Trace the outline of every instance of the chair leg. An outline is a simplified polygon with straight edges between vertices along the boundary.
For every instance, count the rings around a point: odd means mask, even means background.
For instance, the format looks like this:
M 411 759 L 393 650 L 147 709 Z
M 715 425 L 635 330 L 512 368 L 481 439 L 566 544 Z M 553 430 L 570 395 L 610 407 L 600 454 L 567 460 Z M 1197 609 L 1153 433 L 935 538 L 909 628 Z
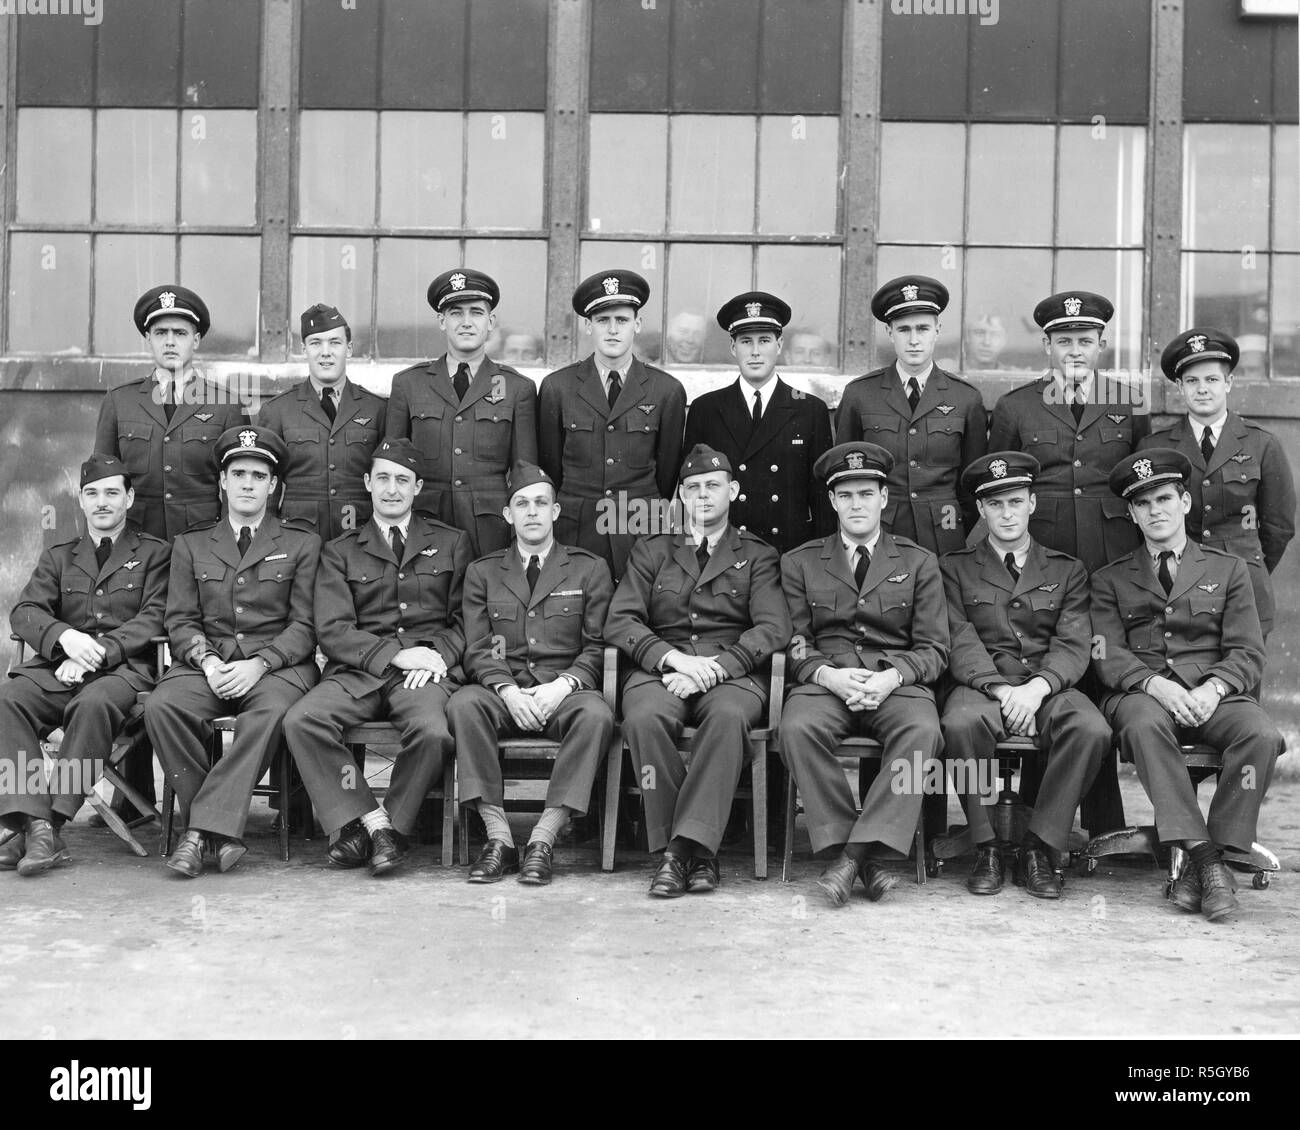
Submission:
M 924 885 L 927 880 L 925 853 L 924 814 L 924 806 L 918 816 L 918 820 L 914 836 L 915 869 L 917 886 Z
M 172 849 L 174 805 L 174 792 L 169 783 L 165 783 L 162 807 L 162 830 L 160 855 L 165 858 L 169 856 Z
M 1172 889 L 1188 862 L 1188 855 L 1182 847 L 1175 843 L 1170 848 L 1168 871 L 1166 889 L 1166 897 L 1168 897 Z
M 767 845 L 767 817 L 768 809 L 767 786 L 767 741 L 755 742 L 755 749 L 751 764 L 754 835 L 754 867 L 756 879 L 765 880 L 768 874 Z
M 607 754 L 604 808 L 604 820 L 601 867 L 603 871 L 612 872 L 614 868 L 618 810 L 620 796 L 622 757 L 623 744 L 620 736 L 616 734 Z
M 99 814 L 108 828 L 126 843 L 137 857 L 147 858 L 148 852 L 135 838 L 126 824 L 112 809 L 102 792 L 103 780 L 100 780 L 92 788 L 86 799 L 95 812 Z
M 117 771 L 112 765 L 105 765 L 103 772 L 103 779 L 108 781 L 116 791 L 122 792 L 141 814 L 151 814 L 153 818 L 160 819 L 161 816 L 157 807 L 145 800 L 141 793 L 128 783 Z M 144 815 L 141 820 L 146 821 L 151 818 L 149 815 Z
M 290 862 L 290 781 L 293 762 L 286 745 L 282 744 L 277 756 L 280 760 L 279 788 L 280 814 L 280 827 L 279 836 L 282 862 Z
M 785 776 L 785 823 L 781 882 L 788 882 L 793 852 L 797 806 L 797 787 L 791 772 L 787 769 Z
M 442 860 L 442 865 L 446 868 L 451 868 L 453 861 L 454 832 L 456 809 L 456 783 L 454 759 L 449 759 L 444 767 L 443 784 Z

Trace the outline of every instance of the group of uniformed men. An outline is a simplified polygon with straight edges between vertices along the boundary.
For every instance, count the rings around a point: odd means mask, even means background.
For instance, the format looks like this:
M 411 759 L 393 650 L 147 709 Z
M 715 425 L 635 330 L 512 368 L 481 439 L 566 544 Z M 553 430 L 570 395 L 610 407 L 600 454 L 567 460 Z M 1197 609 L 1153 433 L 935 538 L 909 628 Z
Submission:
M 427 294 L 448 342 L 445 356 L 398 372 L 387 402 L 346 378 L 352 331 L 336 308 L 316 304 L 300 320 L 309 378 L 261 407 L 256 423 L 192 365 L 210 314 L 197 294 L 173 284 L 143 294 L 133 315 L 156 364 L 151 375 L 107 394 L 79 493 L 88 532 L 45 551 L 10 621 L 35 652 L 0 689 L 0 758 L 17 765 L 60 725 L 62 762 L 101 759 L 142 689 L 147 735 L 186 814 L 187 829 L 166 866 L 194 878 L 210 854 L 223 872 L 237 864 L 252 791 L 276 749 L 286 741 L 340 866 L 387 873 L 403 861 L 421 804 L 449 758 L 457 757 L 460 801 L 480 814 L 488 836 L 469 881 L 550 883 L 556 835 L 586 807 L 616 722 L 600 691 L 604 644 L 622 653 L 621 727 L 642 787 L 649 849 L 662 854 L 649 890 L 666 898 L 719 886 L 718 852 L 754 728 L 766 710 L 770 659 L 786 649 L 790 684 L 778 746 L 803 798 L 813 850 L 835 852 L 817 883 L 834 905 L 846 904 L 858 879 L 873 902 L 893 885 L 878 848 L 908 850 L 925 791 L 881 771 L 856 805 L 835 748 L 854 732 L 882 742 L 885 765 L 986 763 L 1009 734 L 1034 738 L 1047 762 L 1030 825 L 1015 851 L 1017 881 L 1038 898 L 1060 896 L 1050 852 L 1066 850 L 1075 812 L 1116 741 L 1153 799 L 1160 838 L 1190 852 L 1173 901 L 1217 919 L 1237 906 L 1221 850 L 1249 850 L 1281 736 L 1257 704 L 1273 607 L 1269 577 L 1294 533 L 1294 483 L 1277 439 L 1226 407 L 1239 350 L 1228 334 L 1193 328 L 1168 344 L 1160 366 L 1187 399 L 1188 417 L 1153 435 L 1142 395 L 1100 379 L 1097 364 L 1112 303 L 1083 290 L 1050 295 L 1034 311 L 1049 362 L 1046 374 L 1001 397 L 988 421 L 980 392 L 932 362 L 947 290 L 923 275 L 890 280 L 870 303 L 896 349 L 896 362 L 849 383 L 832 423 L 826 403 L 785 383 L 775 372 L 791 307 L 764 291 L 739 294 L 717 312 L 740 370 L 737 381 L 688 403 L 680 381 L 632 355 L 649 285 L 630 270 L 602 271 L 579 284 L 572 303 L 596 346 L 591 356 L 534 382 L 484 355 L 500 290 L 486 274 L 462 267 L 435 278 Z M 0 848 L 0 868 L 38 875 L 68 858 L 59 828 L 79 810 L 82 792 L 15 788 L 0 796 L 0 819 L 15 833 Z M 498 737 L 532 732 L 560 743 L 542 814 L 520 853 L 505 812 Z M 349 726 L 388 720 L 402 736 L 386 795 L 373 796 L 342 738 Z M 960 793 L 977 851 L 968 889 L 992 895 L 1004 885 L 1004 856 L 972 773 Z M 1192 738 L 1222 750 L 1226 768 L 1204 819 L 1178 749 Z M 214 765 L 207 756 L 210 719 L 237 713 L 232 746 Z M 150 639 L 165 630 L 172 662 L 154 685 Z M 684 726 L 697 728 L 689 769 L 677 749 Z

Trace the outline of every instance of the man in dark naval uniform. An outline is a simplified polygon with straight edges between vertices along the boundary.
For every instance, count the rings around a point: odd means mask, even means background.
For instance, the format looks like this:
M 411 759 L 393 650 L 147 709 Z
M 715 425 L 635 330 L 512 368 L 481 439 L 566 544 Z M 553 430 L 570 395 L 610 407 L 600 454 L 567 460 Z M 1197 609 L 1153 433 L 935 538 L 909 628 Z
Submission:
M 817 459 L 832 445 L 828 405 L 818 397 L 790 387 L 775 373 L 783 342 L 782 331 L 792 317 L 790 307 L 778 297 L 764 292 L 748 292 L 731 299 L 717 313 L 718 324 L 732 336 L 731 350 L 741 370 L 737 382 L 700 396 L 690 406 L 684 437 L 687 449 L 702 443 L 726 454 L 741 486 L 729 518 L 735 525 L 757 534 L 782 553 L 814 537 L 827 534 L 833 526 L 833 513 L 811 470 Z
M 372 451 L 385 433 L 387 400 L 347 380 L 347 362 L 352 353 L 352 331 L 338 309 L 319 303 L 302 312 L 300 326 L 308 367 L 308 379 L 261 405 L 257 422 L 282 437 L 288 452 L 280 516 L 311 525 L 324 542 L 365 524 L 370 519 L 371 503 L 362 481 L 369 468 Z
M 529 378 L 486 357 L 486 344 L 497 320 L 494 312 L 501 296 L 496 282 L 486 274 L 464 267 L 439 274 L 428 287 L 427 299 L 447 337 L 447 352 L 443 357 L 402 370 L 393 379 L 386 428 L 389 438 L 410 438 L 423 457 L 422 489 L 415 506 L 446 524 L 465 531 L 474 557 L 508 546 L 512 532 L 501 516 L 506 504 L 506 474 L 515 460 L 537 461 L 536 387 Z
M 540 465 L 558 485 L 560 512 L 555 532 L 559 542 L 591 550 L 606 560 L 616 581 L 622 576 L 633 543 L 640 537 L 668 530 L 667 511 L 676 487 L 686 410 L 686 392 L 678 380 L 665 371 L 643 364 L 631 351 L 642 322 L 638 313 L 649 297 L 649 285 L 641 276 L 626 270 L 606 270 L 591 276 L 577 286 L 571 303 L 597 346 L 591 357 L 546 375 L 539 394 L 538 444 Z
M 987 415 L 978 389 L 936 365 L 933 359 L 940 327 L 939 316 L 949 302 L 948 290 L 937 280 L 917 274 L 892 279 L 877 290 L 870 303 L 874 316 L 885 325 L 897 355 L 894 364 L 853 380 L 845 389 L 836 416 L 836 442 L 866 441 L 884 448 L 893 458 L 882 525 L 893 535 L 905 537 L 938 554 L 962 547 L 975 518 L 973 500 L 961 493 L 960 470 L 987 451 Z
M 1166 377 L 1180 386 L 1188 414 L 1178 422 L 1143 439 L 1139 449 L 1155 446 L 1179 449 L 1193 468 L 1188 487 L 1193 501 L 1187 520 L 1188 532 L 1198 543 L 1231 552 L 1247 562 L 1265 641 L 1274 623 L 1275 603 L 1270 577 L 1295 534 L 1296 491 L 1292 473 L 1282 445 L 1272 433 L 1227 408 L 1239 354 L 1238 343 L 1220 330 L 1192 328 L 1174 338 L 1163 351 L 1160 364 Z

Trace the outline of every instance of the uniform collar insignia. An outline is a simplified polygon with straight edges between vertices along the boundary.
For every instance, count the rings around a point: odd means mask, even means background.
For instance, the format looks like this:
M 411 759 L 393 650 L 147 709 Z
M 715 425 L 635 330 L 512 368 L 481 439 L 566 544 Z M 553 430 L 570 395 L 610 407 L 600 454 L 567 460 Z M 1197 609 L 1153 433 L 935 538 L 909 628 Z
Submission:
M 887 580 L 892 583 L 901 583 L 907 580 L 911 573 L 901 573 L 888 577 Z
M 1207 583 L 1196 586 L 1207 593 L 1212 594 L 1220 587 L 1219 583 Z
M 945 404 L 937 406 L 937 410 L 944 414 L 945 416 L 955 410 L 955 406 Z
M 131 570 L 139 566 L 140 562 L 139 560 L 133 560 L 125 563 L 121 566 L 124 569 Z
M 205 423 L 211 420 L 213 417 L 213 413 L 195 413 L 196 419 L 197 419 Z

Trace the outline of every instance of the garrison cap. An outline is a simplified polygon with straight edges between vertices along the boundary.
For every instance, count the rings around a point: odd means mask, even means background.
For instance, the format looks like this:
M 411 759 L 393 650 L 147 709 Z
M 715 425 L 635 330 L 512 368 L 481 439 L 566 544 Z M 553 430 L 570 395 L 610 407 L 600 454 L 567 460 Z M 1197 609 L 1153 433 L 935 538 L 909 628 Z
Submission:
M 928 276 L 916 275 L 904 275 L 886 282 L 875 293 L 871 301 L 871 310 L 876 319 L 887 324 L 899 316 L 916 312 L 940 314 L 949 304 L 949 292 L 941 282 Z
M 720 308 L 716 316 L 718 324 L 733 337 L 748 330 L 757 329 L 774 330 L 779 334 L 792 318 L 791 308 L 783 300 L 767 292 L 751 291 L 733 297 Z
M 699 474 L 704 474 L 716 470 L 726 471 L 729 475 L 733 473 L 731 464 L 725 453 L 716 450 L 705 444 L 697 444 L 688 454 L 681 467 L 679 477 L 679 483 L 688 477 Z
M 500 299 L 499 285 L 487 274 L 473 269 L 460 267 L 439 275 L 430 284 L 427 293 L 427 301 L 436 312 L 442 313 L 448 305 L 478 300 L 486 300 L 491 308 L 495 309 Z
M 390 437 L 382 440 L 372 453 L 371 463 L 378 459 L 382 459 L 394 463 L 412 470 L 418 478 L 422 476 L 423 462 L 418 449 L 409 438 Z
M 814 474 L 825 480 L 829 487 L 839 480 L 850 478 L 867 478 L 885 482 L 894 465 L 893 456 L 884 448 L 872 443 L 861 441 L 855 441 L 834 446 L 823 454 L 814 465 Z
M 136 328 L 142 335 L 147 333 L 149 325 L 159 317 L 172 316 L 187 318 L 195 323 L 196 331 L 200 336 L 205 336 L 210 326 L 210 315 L 205 303 L 195 292 L 175 284 L 165 284 L 146 291 L 137 301 L 134 308 L 133 319 Z
M 1190 461 L 1178 450 L 1171 448 L 1147 448 L 1125 458 L 1115 465 L 1109 476 L 1109 485 L 1112 492 L 1125 500 L 1154 487 L 1174 481 L 1188 482 L 1192 471 Z
M 1229 373 L 1235 368 L 1240 358 L 1239 344 L 1230 334 L 1214 329 L 1192 328 L 1177 336 L 1165 347 L 1161 357 L 1161 368 L 1168 379 L 1178 381 L 1184 366 L 1203 360 L 1226 360 Z
M 1104 329 L 1115 311 L 1112 302 L 1105 297 L 1086 291 L 1066 291 L 1049 296 L 1037 305 L 1033 313 L 1034 322 L 1048 335 L 1053 331 L 1077 328 Z
M 103 479 L 119 475 L 123 477 L 126 487 L 130 488 L 132 484 L 131 476 L 122 462 L 115 457 L 95 452 L 81 464 L 79 485 L 82 489 L 89 484 Z
M 300 317 L 301 338 L 305 341 L 310 336 L 341 327 L 345 329 L 348 341 L 352 340 L 352 333 L 349 324 L 336 307 L 318 302 L 303 312 Z
M 535 464 L 522 460 L 517 460 L 512 466 L 508 475 L 508 490 L 507 503 L 511 500 L 516 493 L 529 487 L 543 483 L 549 484 L 555 493 L 556 486 L 553 480 L 545 471 Z
M 601 309 L 610 306 L 630 306 L 637 310 L 644 306 L 650 295 L 650 284 L 640 275 L 628 270 L 613 269 L 598 272 L 583 280 L 573 292 L 572 307 L 579 315 L 589 318 Z
M 215 458 L 219 467 L 225 467 L 231 460 L 242 457 L 259 458 L 268 464 L 275 475 L 280 476 L 288 461 L 288 450 L 280 436 L 268 428 L 250 425 L 229 428 L 219 436 L 214 447 Z
M 976 498 L 988 497 L 1023 487 L 1032 487 L 1036 476 L 1040 470 L 1039 461 L 1032 455 L 1016 451 L 1000 451 L 987 454 L 968 465 L 962 473 L 961 479 L 962 487 Z

